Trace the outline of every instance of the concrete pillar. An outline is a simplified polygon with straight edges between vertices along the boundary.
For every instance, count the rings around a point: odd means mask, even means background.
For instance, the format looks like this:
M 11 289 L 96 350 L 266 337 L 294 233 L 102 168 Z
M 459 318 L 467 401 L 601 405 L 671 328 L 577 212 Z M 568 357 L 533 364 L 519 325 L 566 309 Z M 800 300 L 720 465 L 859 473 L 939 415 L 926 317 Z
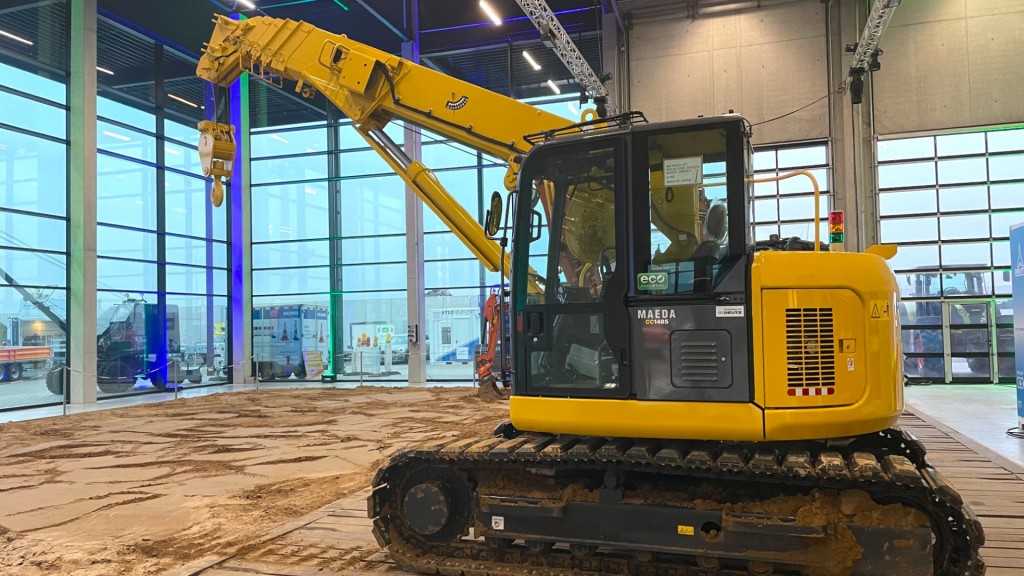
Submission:
M 243 74 L 228 90 L 230 121 L 235 128 L 236 150 L 230 185 L 226 190 L 226 206 L 228 211 L 229 263 L 230 284 L 229 289 L 229 357 L 232 364 L 231 381 L 236 384 L 254 383 L 252 333 L 251 245 L 252 241 L 250 196 L 251 170 L 249 89 L 250 80 L 248 74 Z M 207 115 L 217 108 L 207 105 Z
M 873 136 L 873 102 L 870 73 L 864 76 L 865 85 L 862 104 L 853 105 L 848 91 L 831 97 L 830 126 L 832 144 L 834 208 L 844 210 L 846 217 L 846 251 L 860 251 L 878 242 L 876 156 L 875 140 Z M 828 34 L 830 65 L 829 89 L 835 91 L 847 78 L 853 55 L 845 53 L 845 46 L 858 41 L 868 10 L 861 2 L 844 1 L 830 4 L 828 15 Z
M 620 15 L 613 13 L 607 13 L 602 16 L 602 57 L 603 69 L 598 72 L 599 76 L 610 72 L 611 78 L 605 85 L 609 94 L 609 99 L 617 108 L 619 112 L 629 111 L 629 99 L 628 90 L 629 86 L 627 48 L 628 33 L 620 27 Z
M 407 186 L 405 206 L 406 214 L 407 293 L 407 303 L 409 331 L 408 381 L 410 385 L 424 385 L 426 381 L 427 347 L 425 342 L 426 334 L 424 268 L 423 203 L 412 189 Z M 402 43 L 402 57 L 414 62 L 419 63 L 418 22 L 418 2 L 413 0 L 410 18 L 413 41 Z M 404 133 L 404 151 L 411 160 L 418 162 L 421 158 L 421 139 L 419 131 L 407 124 Z
M 69 257 L 70 263 L 68 333 L 68 352 L 70 370 L 69 401 L 74 404 L 96 403 L 97 342 L 96 337 L 97 293 L 96 237 L 97 233 L 96 106 L 96 57 L 97 35 L 96 0 L 71 0 L 70 91 L 70 163 L 68 173 L 70 181 L 69 225 L 70 229 Z

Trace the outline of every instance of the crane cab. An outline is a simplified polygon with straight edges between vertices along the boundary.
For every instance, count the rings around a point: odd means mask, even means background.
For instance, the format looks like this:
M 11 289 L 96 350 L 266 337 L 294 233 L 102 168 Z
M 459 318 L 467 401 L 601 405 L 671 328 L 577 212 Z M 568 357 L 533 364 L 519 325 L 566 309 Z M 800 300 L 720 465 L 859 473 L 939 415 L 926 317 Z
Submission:
M 639 124 L 554 138 L 534 148 L 521 166 L 513 231 L 512 293 L 514 377 L 510 419 L 521 430 L 603 436 L 737 440 L 782 440 L 846 436 L 880 430 L 895 423 L 902 406 L 895 280 L 882 258 L 871 254 L 816 252 L 805 242 L 755 246 L 749 241 L 750 153 L 748 123 L 738 115 L 659 124 Z

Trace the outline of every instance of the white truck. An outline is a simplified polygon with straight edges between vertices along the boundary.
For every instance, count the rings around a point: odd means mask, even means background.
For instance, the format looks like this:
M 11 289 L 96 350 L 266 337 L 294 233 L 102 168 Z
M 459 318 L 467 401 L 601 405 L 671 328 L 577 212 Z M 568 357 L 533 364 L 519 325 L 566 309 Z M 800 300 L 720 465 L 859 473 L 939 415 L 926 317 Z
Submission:
M 329 369 L 330 357 L 329 308 L 325 306 L 302 305 L 256 306 L 253 311 L 253 349 L 258 377 L 263 381 L 294 376 L 300 380 L 309 376 L 305 362 L 306 353 L 319 351 L 325 371 Z

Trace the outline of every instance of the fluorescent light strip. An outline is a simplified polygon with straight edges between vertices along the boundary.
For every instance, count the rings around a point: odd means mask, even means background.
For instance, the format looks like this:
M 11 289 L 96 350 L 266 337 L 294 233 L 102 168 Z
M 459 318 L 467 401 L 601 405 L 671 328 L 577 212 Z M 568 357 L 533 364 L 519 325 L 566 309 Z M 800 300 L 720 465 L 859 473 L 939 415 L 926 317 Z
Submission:
M 250 9 L 254 9 L 257 7 L 254 3 L 249 0 L 237 0 L 236 3 L 236 7 L 238 3 Z
M 170 98 L 185 104 L 194 108 L 198 108 L 200 106 L 186 99 L 170 93 L 166 95 Z
M 276 134 L 270 134 L 269 137 L 271 138 L 279 141 L 286 144 L 290 143 L 288 140 Z
M 480 0 L 479 5 L 481 8 L 494 23 L 496 25 L 500 26 L 502 23 L 502 19 L 492 7 L 484 0 Z
M 116 74 L 112 71 L 108 69 L 98 66 L 96 66 L 96 70 L 97 70 L 106 74 L 111 75 Z
M 127 142 L 131 142 L 131 138 L 127 136 L 109 131 L 103 131 L 102 134 L 120 140 Z
M 531 57 L 528 52 L 524 50 L 522 53 L 527 62 L 532 66 L 534 70 L 541 70 L 541 66 Z
M 176 150 L 168 147 L 164 149 L 166 153 L 178 156 L 182 155 L 182 151 Z
M 547 84 L 550 88 L 555 94 L 560 94 L 560 90 L 557 86 L 553 81 L 554 80 L 549 79 L 548 81 L 547 79 Z
M 30 46 L 35 44 L 31 41 L 0 29 L 0 36 L 4 36 L 10 38 L 14 40 Z
M 570 111 L 575 117 L 580 118 L 581 114 L 580 110 L 571 102 L 569 102 L 568 105 Z

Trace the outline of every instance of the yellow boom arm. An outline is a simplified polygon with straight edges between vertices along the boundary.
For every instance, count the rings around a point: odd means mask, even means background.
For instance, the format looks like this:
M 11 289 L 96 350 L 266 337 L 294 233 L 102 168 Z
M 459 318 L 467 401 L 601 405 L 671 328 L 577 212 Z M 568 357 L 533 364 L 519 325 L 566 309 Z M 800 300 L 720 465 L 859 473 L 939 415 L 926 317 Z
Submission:
M 320 91 L 349 118 L 364 139 L 490 270 L 497 271 L 501 263 L 501 250 L 424 165 L 407 157 L 403 150 L 384 133 L 384 127 L 392 120 L 404 121 L 436 133 L 509 163 L 504 186 L 513 190 L 522 156 L 532 147 L 522 136 L 555 129 L 572 124 L 566 119 L 421 66 L 340 35 L 331 34 L 304 22 L 263 17 L 237 21 L 218 15 L 213 35 L 198 65 L 197 76 L 219 85 L 228 86 L 245 71 L 272 83 L 282 78 L 297 82 L 296 91 L 308 97 Z M 218 132 L 224 139 L 230 131 L 220 127 Z M 204 135 L 215 128 L 206 123 Z

